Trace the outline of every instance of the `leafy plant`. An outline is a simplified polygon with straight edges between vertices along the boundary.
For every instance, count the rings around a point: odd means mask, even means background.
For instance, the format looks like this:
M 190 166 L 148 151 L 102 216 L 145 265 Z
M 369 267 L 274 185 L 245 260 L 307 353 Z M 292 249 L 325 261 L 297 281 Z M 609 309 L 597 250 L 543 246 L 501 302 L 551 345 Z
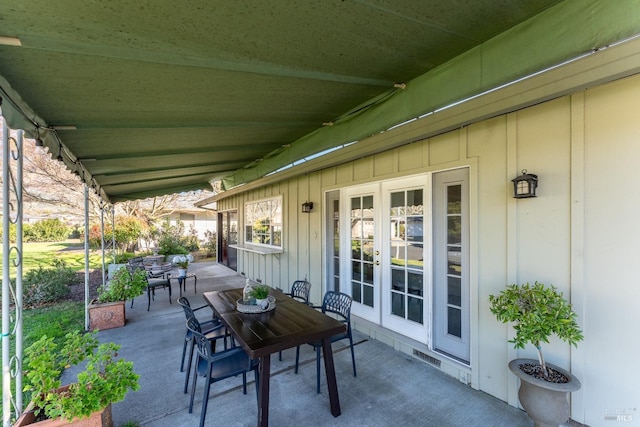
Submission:
M 254 298 L 259 299 L 264 299 L 268 297 L 270 291 L 270 287 L 266 285 L 260 285 L 260 284 L 253 287 L 251 294 Z
M 217 235 L 215 231 L 206 230 L 204 234 L 205 236 L 205 240 L 203 248 L 206 252 L 206 257 L 215 257 L 217 252 Z
M 34 270 L 30 270 L 25 274 L 23 284 L 23 303 L 25 307 L 33 307 L 60 300 L 69 294 L 69 285 L 78 282 L 78 274 L 72 269 L 67 267 L 63 260 L 53 258 L 53 262 L 56 268 L 42 268 L 41 266 Z
M 563 294 L 552 285 L 548 287 L 536 281 L 532 287 L 529 283 L 521 285 L 511 284 L 497 296 L 490 294 L 489 299 L 491 305 L 490 310 L 502 323 L 514 322 L 515 337 L 508 342 L 514 343 L 515 348 L 524 349 L 527 343 L 531 343 L 536 347 L 540 364 L 545 377 L 549 376 L 543 356 L 541 343 L 549 343 L 549 337 L 553 334 L 557 335 L 560 339 L 574 346 L 584 338 L 581 330 L 576 321 L 577 314 L 573 311 L 571 305 L 563 298 Z
M 42 412 L 48 418 L 64 418 L 69 421 L 76 417 L 82 418 L 102 409 L 110 403 L 121 401 L 129 390 L 137 391 L 139 375 L 134 372 L 133 363 L 116 357 L 120 346 L 113 343 L 99 344 L 95 333 L 85 334 L 75 331 L 66 335 L 60 346 L 51 337 L 43 336 L 26 350 L 25 373 L 29 384 L 25 387 L 25 391 L 31 391 L 36 415 Z M 70 385 L 66 391 L 55 392 L 61 386 L 60 377 L 63 370 L 71 365 L 75 365 L 86 360 L 86 369 L 77 375 L 77 382 Z
M 178 222 L 177 225 L 173 225 L 167 220 L 165 220 L 161 228 L 158 232 L 158 243 L 159 249 L 158 253 L 163 255 L 178 254 L 187 254 L 188 250 L 185 247 L 187 243 L 184 234 L 184 226 L 182 222 Z
M 71 233 L 71 227 L 62 222 L 60 219 L 54 218 L 56 219 L 44 219 L 39 221 L 32 225 L 30 225 L 23 229 L 24 237 L 24 241 L 37 242 L 53 242 L 62 241 L 68 238 Z
M 131 269 L 124 267 L 118 269 L 114 274 L 113 278 L 106 284 L 98 287 L 98 302 L 102 303 L 124 301 L 128 300 L 143 294 L 147 286 L 146 271 L 141 268 L 137 268 Z

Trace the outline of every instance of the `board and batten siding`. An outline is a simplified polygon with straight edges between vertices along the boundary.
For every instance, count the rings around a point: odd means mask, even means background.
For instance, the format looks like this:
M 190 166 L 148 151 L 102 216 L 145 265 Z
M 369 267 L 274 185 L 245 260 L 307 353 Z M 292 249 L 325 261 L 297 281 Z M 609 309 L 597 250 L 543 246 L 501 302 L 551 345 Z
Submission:
M 292 281 L 307 274 L 312 284 L 312 301 L 318 304 L 324 291 L 323 219 L 325 192 L 365 183 L 461 167 L 469 167 L 470 205 L 471 365 L 466 367 L 403 337 L 355 319 L 360 330 L 411 355 L 414 348 L 442 361 L 440 369 L 481 390 L 517 406 L 517 380 L 505 366 L 515 357 L 536 357 L 532 346 L 516 351 L 507 340 L 514 335 L 511 327 L 497 322 L 489 310 L 488 295 L 500 292 L 507 284 L 539 281 L 557 286 L 573 305 L 586 338 L 576 349 L 555 338 L 543 347 L 548 361 L 571 370 L 582 381 L 582 389 L 572 394 L 572 419 L 590 425 L 601 425 L 606 414 L 618 411 L 631 411 L 633 421 L 625 425 L 640 425 L 640 414 L 634 412 L 640 405 L 636 367 L 640 346 L 632 327 L 640 322 L 640 311 L 636 307 L 640 298 L 640 273 L 636 267 L 640 254 L 640 223 L 637 219 L 640 203 L 636 174 L 640 158 L 640 76 L 636 75 L 581 91 L 425 139 L 221 200 L 222 208 L 238 207 L 241 223 L 243 202 L 283 194 L 285 217 L 284 253 L 277 256 L 251 254 L 239 255 L 239 270 L 253 278 L 259 272 L 264 282 L 288 289 Z M 539 176 L 538 198 L 514 200 L 511 180 L 524 169 Z M 307 200 L 315 204 L 311 214 L 300 213 L 300 205 Z

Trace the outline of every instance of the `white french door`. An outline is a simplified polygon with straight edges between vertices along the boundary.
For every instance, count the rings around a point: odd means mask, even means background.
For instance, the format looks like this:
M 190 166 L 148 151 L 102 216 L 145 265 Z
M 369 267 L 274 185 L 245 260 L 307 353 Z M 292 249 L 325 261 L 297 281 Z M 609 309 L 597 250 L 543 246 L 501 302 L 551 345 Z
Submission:
M 429 292 L 430 263 L 424 261 L 429 259 L 426 231 L 430 228 L 425 220 L 426 204 L 428 200 L 429 175 L 417 177 L 390 181 L 349 188 L 344 192 L 343 224 L 341 248 L 348 248 L 342 251 L 342 264 L 346 274 L 341 276 L 341 290 L 354 298 L 353 314 L 423 342 L 428 342 Z
M 470 361 L 470 298 L 469 275 L 469 209 L 468 194 L 469 190 L 467 169 L 458 169 L 434 174 L 433 199 L 433 211 L 434 237 L 433 241 L 434 265 L 433 304 L 434 310 L 433 349 L 467 363 Z
M 331 242 L 339 241 L 339 253 L 339 289 L 353 297 L 352 314 L 428 345 L 434 350 L 464 362 L 469 363 L 470 347 L 469 248 L 468 169 L 464 168 L 346 188 L 340 193 L 340 209 L 334 208 L 332 212 L 340 219 L 339 240 L 335 239 L 335 230 Z
M 379 183 L 363 186 L 353 187 L 345 190 L 345 196 L 343 200 L 342 218 L 341 263 L 345 272 L 341 277 L 341 290 L 353 297 L 352 313 L 369 321 L 380 324 L 380 231 L 379 187 Z

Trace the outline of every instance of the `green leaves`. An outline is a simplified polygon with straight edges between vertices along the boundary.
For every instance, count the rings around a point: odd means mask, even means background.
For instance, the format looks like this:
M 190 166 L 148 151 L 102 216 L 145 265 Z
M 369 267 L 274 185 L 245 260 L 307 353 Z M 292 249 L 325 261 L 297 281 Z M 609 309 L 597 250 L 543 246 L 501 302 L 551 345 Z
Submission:
M 139 375 L 135 374 L 132 362 L 117 358 L 117 352 L 121 347 L 113 343 L 99 344 L 95 333 L 84 334 L 77 331 L 66 335 L 61 347 L 46 335 L 27 348 L 26 375 L 31 385 L 25 387 L 25 391 L 33 391 L 32 397 L 38 413 L 43 410 L 48 418 L 64 417 L 69 421 L 75 417 L 85 417 L 105 407 L 110 403 L 122 400 L 129 390 L 137 390 Z M 78 374 L 77 379 L 66 391 L 56 391 L 60 386 L 59 378 L 63 369 L 86 360 L 86 369 Z
M 577 316 L 563 296 L 553 285 L 546 287 L 543 283 L 535 282 L 533 286 L 528 283 L 521 285 L 511 284 L 498 295 L 490 295 L 489 300 L 491 304 L 490 311 L 496 316 L 497 320 L 504 323 L 513 322 L 516 335 L 510 342 L 514 343 L 515 348 L 525 348 L 526 343 L 531 343 L 539 349 L 539 355 L 543 364 L 540 343 L 549 343 L 549 337 L 554 334 L 564 341 L 574 346 L 584 338 L 576 320 Z
M 122 267 L 115 272 L 113 278 L 106 285 L 101 285 L 98 289 L 98 301 L 102 303 L 111 302 L 124 301 L 129 300 L 144 293 L 147 285 L 146 272 L 144 269 L 134 269 L 132 273 L 128 268 Z

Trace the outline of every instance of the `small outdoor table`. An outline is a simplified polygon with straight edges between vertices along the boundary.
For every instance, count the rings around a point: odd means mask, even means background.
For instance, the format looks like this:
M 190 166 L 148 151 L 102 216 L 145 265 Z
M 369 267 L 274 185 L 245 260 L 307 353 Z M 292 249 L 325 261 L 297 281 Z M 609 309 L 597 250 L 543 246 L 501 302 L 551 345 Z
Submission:
M 186 294 L 186 283 L 188 279 L 193 279 L 194 285 L 194 293 L 197 293 L 197 276 L 193 273 L 188 273 L 184 276 L 180 276 L 176 274 L 171 274 L 167 275 L 167 279 L 169 283 L 173 280 L 177 280 L 179 287 L 180 298 L 182 296 L 182 291 L 183 287 Z
M 326 378 L 329 395 L 331 413 L 335 418 L 341 414 L 331 343 L 331 336 L 345 332 L 346 328 L 345 324 L 285 295 L 276 289 L 271 289 L 271 294 L 276 300 L 275 310 L 259 313 L 244 313 L 236 310 L 236 302 L 242 298 L 242 288 L 203 293 L 203 297 L 231 333 L 233 337 L 252 359 L 259 359 L 258 426 L 268 426 L 270 373 L 270 356 L 274 353 L 313 341 L 321 340 L 322 344 Z

